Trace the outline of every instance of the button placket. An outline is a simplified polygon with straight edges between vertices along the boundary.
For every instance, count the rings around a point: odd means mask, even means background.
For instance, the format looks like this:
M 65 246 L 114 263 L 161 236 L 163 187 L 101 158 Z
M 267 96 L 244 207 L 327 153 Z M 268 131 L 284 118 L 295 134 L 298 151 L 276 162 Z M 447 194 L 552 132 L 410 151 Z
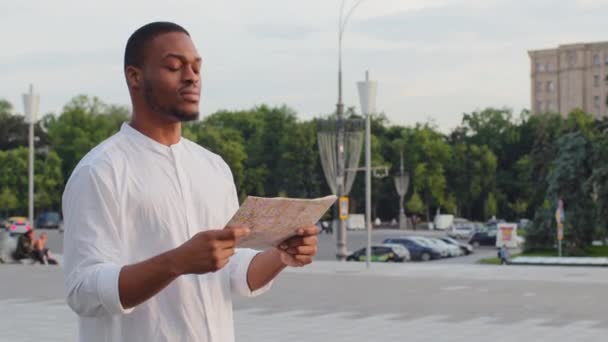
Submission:
M 190 238 L 197 233 L 192 217 L 193 210 L 191 202 L 192 198 L 184 170 L 180 153 L 181 151 L 175 146 L 171 146 L 171 153 L 178 178 L 178 181 L 183 201 L 183 205 L 186 215 L 188 238 Z M 202 297 L 203 310 L 205 311 L 205 317 L 208 329 L 209 339 L 211 341 L 216 341 L 216 333 L 214 329 L 214 322 L 212 317 L 209 312 L 208 306 L 212 303 L 211 298 L 211 294 L 208 287 L 210 281 L 203 281 L 205 275 L 190 275 L 196 278 L 197 284 Z

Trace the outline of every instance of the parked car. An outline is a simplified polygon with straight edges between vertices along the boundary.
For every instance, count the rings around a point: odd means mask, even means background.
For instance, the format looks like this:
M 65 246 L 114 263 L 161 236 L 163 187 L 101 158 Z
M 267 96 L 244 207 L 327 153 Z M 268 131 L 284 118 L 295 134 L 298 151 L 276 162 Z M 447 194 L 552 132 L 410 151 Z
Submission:
M 465 253 L 460 249 L 460 247 L 450 244 L 449 244 L 442 240 L 437 238 L 428 238 L 428 240 L 432 243 L 442 248 L 446 248 L 448 252 L 448 257 L 454 257 L 461 256 Z
M 450 237 L 442 237 L 441 240 L 447 243 L 458 247 L 462 250 L 465 255 L 468 255 L 474 252 L 474 248 L 468 243 L 464 243 L 454 239 Z
M 496 246 L 497 229 L 487 229 L 482 231 L 477 232 L 473 235 L 469 241 L 469 245 L 470 244 L 475 247 L 484 246 Z
M 3 229 L 8 230 L 7 222 L 7 218 L 0 216 L 0 229 Z
M 403 246 L 408 250 L 412 260 L 429 261 L 427 260 L 437 259 L 441 258 L 441 254 L 437 250 L 422 243 L 411 237 L 397 237 L 395 238 L 388 238 L 383 241 L 383 243 L 388 244 L 398 244 Z
M 408 261 L 410 257 L 408 250 L 402 246 L 397 244 L 384 244 L 380 245 L 371 245 L 371 262 L 403 262 Z M 366 246 L 356 251 L 347 257 L 347 261 L 366 261 Z
M 476 229 L 474 225 L 472 224 L 453 224 L 448 230 L 447 235 L 452 238 L 459 239 L 463 239 L 467 240 L 475 233 Z
M 35 228 L 51 228 L 58 229 L 60 225 L 61 221 L 61 217 L 59 213 L 57 212 L 45 212 L 40 214 L 36 220 Z
M 8 220 L 8 229 L 11 237 L 20 234 L 22 234 L 32 229 L 30 224 L 27 219 L 28 218 L 17 216 L 13 216 L 15 217 L 9 217 Z
M 412 237 L 415 239 L 420 242 L 420 243 L 425 244 L 429 247 L 434 249 L 439 252 L 442 258 L 446 258 L 450 256 L 450 252 L 448 247 L 444 245 L 438 244 L 425 237 L 415 236 L 417 237 Z

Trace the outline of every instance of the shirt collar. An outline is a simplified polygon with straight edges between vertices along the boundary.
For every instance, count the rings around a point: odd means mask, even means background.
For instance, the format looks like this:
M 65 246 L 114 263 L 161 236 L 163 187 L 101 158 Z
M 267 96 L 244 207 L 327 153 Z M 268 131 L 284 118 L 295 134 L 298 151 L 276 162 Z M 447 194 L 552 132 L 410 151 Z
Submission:
M 162 144 L 155 140 L 145 135 L 134 128 L 127 122 L 124 122 L 121 127 L 120 132 L 125 135 L 133 141 L 140 145 L 150 149 L 157 152 L 164 154 L 169 154 L 173 149 L 181 147 L 183 139 L 181 136 L 179 141 L 175 144 L 169 146 Z

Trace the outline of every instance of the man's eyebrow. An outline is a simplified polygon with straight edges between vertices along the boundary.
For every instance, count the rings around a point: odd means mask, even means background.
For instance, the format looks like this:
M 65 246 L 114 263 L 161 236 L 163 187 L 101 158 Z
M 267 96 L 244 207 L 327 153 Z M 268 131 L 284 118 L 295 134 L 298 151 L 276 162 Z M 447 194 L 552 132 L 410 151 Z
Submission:
M 175 58 L 179 59 L 183 61 L 187 61 L 188 59 L 185 55 L 174 53 L 167 53 L 163 58 L 163 59 L 170 58 Z M 201 62 L 202 60 L 202 58 L 200 56 L 195 58 L 195 62 Z

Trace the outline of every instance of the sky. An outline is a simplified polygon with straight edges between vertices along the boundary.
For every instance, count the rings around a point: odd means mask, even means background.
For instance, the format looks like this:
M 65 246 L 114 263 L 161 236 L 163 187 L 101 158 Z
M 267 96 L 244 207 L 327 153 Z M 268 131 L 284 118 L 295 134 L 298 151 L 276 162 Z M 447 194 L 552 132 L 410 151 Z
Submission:
M 108 104 L 130 105 L 122 71 L 124 47 L 130 34 L 145 23 L 159 20 L 176 22 L 187 29 L 204 60 L 201 114 L 205 116 L 219 109 L 238 110 L 262 104 L 290 106 L 304 120 L 333 112 L 337 100 L 338 20 L 341 0 L 227 0 L 166 0 L 93 1 L 71 0 L 0 0 L 0 97 L 9 100 L 19 112 L 23 110 L 21 96 L 32 82 L 41 99 L 40 111 L 58 113 L 71 98 L 79 94 L 95 95 Z M 354 12 L 344 34 L 343 45 L 344 101 L 346 106 L 359 106 L 356 83 L 364 78 L 365 70 L 369 70 L 371 79 L 378 82 L 377 109 L 385 113 L 391 123 L 406 125 L 432 120 L 445 132 L 459 125 L 463 114 L 490 106 L 512 108 L 516 113 L 530 105 L 530 65 L 527 51 L 555 47 L 564 43 L 608 41 L 608 0 L 364 0 Z M 346 0 L 347 7 L 356 1 Z

